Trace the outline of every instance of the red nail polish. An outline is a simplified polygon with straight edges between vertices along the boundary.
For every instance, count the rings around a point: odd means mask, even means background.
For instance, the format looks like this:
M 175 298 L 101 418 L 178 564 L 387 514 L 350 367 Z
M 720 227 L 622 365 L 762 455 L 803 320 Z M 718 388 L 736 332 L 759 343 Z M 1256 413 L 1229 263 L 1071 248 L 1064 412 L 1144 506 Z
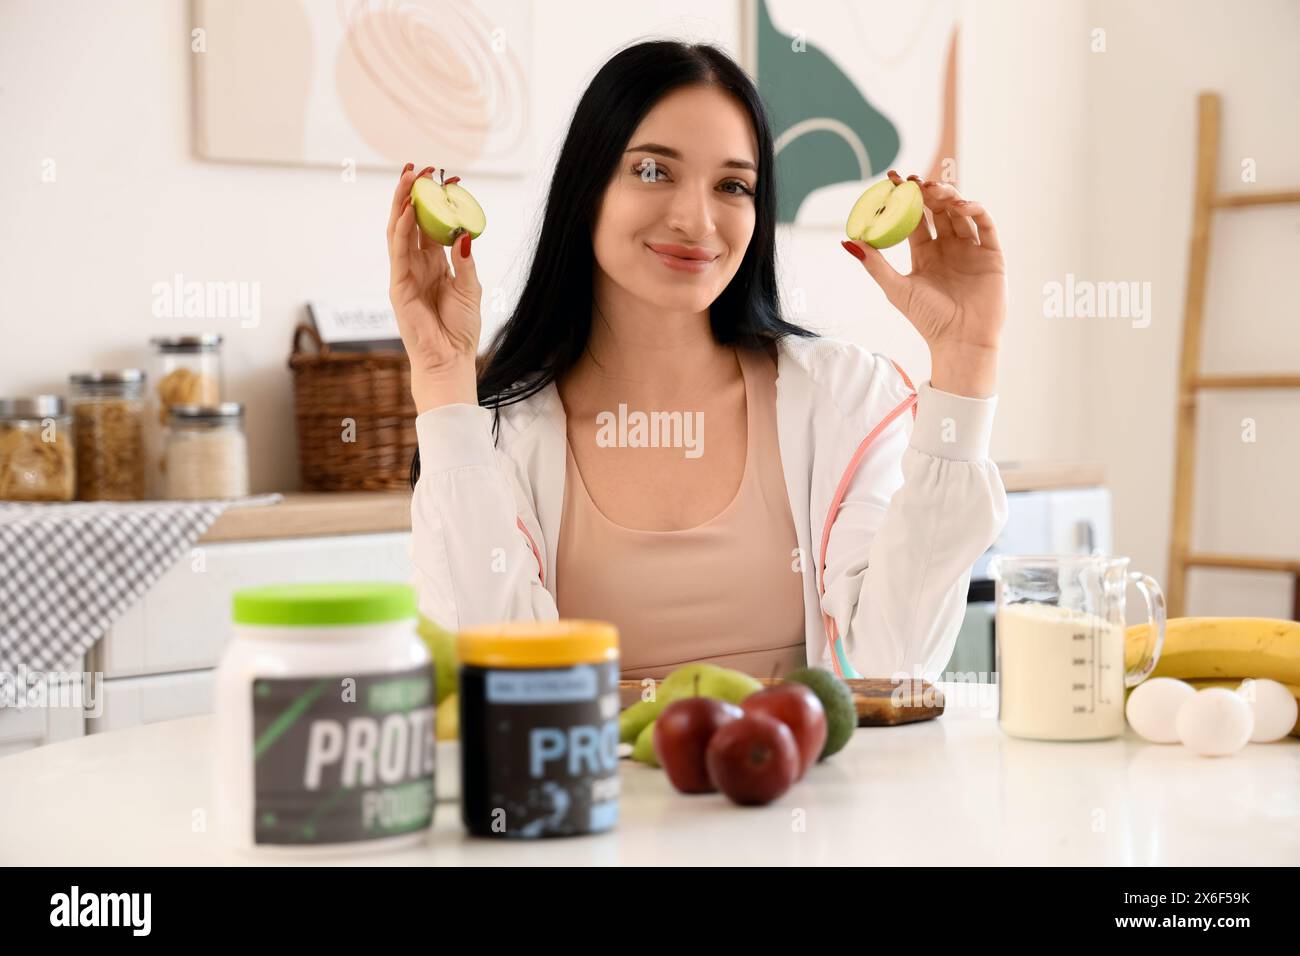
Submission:
M 407 163 L 403 169 L 403 173 L 410 172 L 414 167 L 413 163 Z
M 462 236 L 460 243 L 460 254 L 462 258 L 468 258 L 470 255 L 472 238 L 468 233 Z
M 853 256 L 860 261 L 864 261 L 865 257 L 865 253 L 860 248 L 850 241 L 843 241 L 842 246 Z
M 455 176 L 446 180 L 444 184 L 448 186 L 459 182 L 461 177 Z
M 913 181 L 919 183 L 924 183 L 919 176 L 914 174 L 907 177 L 908 181 Z
M 421 178 L 427 175 L 433 171 L 435 167 L 430 166 L 423 169 L 417 176 L 417 178 Z

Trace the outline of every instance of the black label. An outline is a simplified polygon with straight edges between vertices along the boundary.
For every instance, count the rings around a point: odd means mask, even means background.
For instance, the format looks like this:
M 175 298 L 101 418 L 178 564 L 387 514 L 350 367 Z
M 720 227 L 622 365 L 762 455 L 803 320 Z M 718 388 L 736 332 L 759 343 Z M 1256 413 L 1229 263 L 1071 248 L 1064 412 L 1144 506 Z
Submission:
M 588 833 L 611 829 L 618 820 L 618 666 L 616 661 L 557 669 L 531 670 L 489 669 L 465 666 L 461 675 L 462 812 L 467 829 L 478 835 L 528 838 Z
M 255 838 L 257 844 L 329 844 L 381 839 L 430 827 L 435 802 L 434 779 L 435 746 L 432 670 L 426 666 L 393 673 L 298 679 L 257 679 L 252 683 Z

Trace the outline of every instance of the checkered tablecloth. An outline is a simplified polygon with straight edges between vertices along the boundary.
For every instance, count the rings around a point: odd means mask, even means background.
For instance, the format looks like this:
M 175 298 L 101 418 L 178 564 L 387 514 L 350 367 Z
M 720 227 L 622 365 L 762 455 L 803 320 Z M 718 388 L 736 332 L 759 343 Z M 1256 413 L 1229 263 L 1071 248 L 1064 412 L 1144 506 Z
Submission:
M 109 630 L 110 626 L 198 541 L 220 514 L 229 507 L 270 504 L 282 498 L 277 493 L 227 501 L 169 501 L 32 504 L 0 502 L 0 671 L 81 669 L 80 657 Z

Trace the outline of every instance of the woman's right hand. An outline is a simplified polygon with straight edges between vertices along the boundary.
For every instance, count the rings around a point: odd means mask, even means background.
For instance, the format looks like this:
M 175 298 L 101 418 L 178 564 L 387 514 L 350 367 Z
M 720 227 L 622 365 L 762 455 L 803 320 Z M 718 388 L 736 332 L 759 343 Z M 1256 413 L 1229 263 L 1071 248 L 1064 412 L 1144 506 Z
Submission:
M 409 163 L 401 174 L 393 199 L 387 231 L 390 266 L 390 298 L 411 368 L 411 386 L 418 413 L 449 403 L 477 404 L 475 361 L 481 329 L 480 307 L 482 291 L 470 253 L 470 236 L 461 236 L 452 248 L 453 276 L 444 247 L 430 240 L 418 227 L 410 196 L 412 185 L 418 177 Z M 417 175 L 427 175 L 431 167 Z

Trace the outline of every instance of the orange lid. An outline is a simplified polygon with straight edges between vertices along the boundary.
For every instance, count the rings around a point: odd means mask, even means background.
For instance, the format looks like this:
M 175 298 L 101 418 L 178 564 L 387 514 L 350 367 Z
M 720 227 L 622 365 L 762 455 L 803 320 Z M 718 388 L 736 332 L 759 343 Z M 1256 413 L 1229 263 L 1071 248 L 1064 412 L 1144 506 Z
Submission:
M 579 664 L 617 661 L 619 657 L 618 630 L 611 622 L 591 620 L 562 619 L 554 621 L 515 621 L 460 630 L 457 641 L 460 663 L 473 666 L 509 668 L 562 667 Z

